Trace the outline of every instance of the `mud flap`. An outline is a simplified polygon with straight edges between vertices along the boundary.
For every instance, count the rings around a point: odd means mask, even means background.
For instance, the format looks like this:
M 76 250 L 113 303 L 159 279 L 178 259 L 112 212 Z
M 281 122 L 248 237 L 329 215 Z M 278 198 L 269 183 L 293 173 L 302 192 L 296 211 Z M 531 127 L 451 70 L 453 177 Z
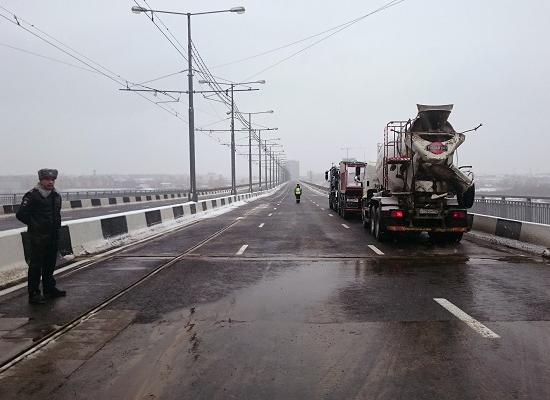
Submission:
M 464 193 L 460 194 L 457 195 L 457 199 L 460 206 L 464 208 L 470 208 L 473 206 L 475 198 L 475 184 L 472 184 Z

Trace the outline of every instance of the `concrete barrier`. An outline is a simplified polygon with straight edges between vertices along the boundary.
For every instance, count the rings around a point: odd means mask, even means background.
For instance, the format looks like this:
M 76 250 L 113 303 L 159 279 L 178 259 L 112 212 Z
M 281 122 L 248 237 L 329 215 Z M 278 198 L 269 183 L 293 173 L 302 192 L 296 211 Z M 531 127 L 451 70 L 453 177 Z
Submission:
M 12 231 L 10 235 L 5 232 L 0 232 L 0 255 L 1 259 L 0 268 L 0 282 L 6 282 L 16 281 L 26 275 L 27 265 L 25 259 L 23 243 L 21 233 L 27 229 L 20 229 Z
M 240 200 L 251 199 L 264 195 L 269 195 L 279 188 L 244 195 L 230 196 L 200 201 L 196 203 L 183 203 L 82 219 L 63 222 L 60 234 L 60 253 L 65 256 L 69 255 L 76 256 L 96 253 L 142 238 L 171 229 L 179 224 L 183 224 L 197 214 L 229 206 Z M 23 238 L 27 228 L 21 228 L 0 232 L 0 289 L 26 277 L 27 265 L 25 259 L 25 242 Z
M 546 256 L 550 255 L 550 225 L 521 221 L 505 219 L 481 214 L 473 214 L 473 221 L 472 230 L 478 231 L 504 238 L 544 247 L 548 249 L 542 253 Z
M 125 203 L 146 202 L 152 202 L 172 199 L 187 198 L 187 193 L 173 193 L 175 194 L 155 195 L 132 196 L 124 197 L 96 198 L 73 200 L 62 200 L 62 210 L 73 209 L 88 208 L 105 207 L 123 204 Z M 0 207 L 0 215 L 8 214 L 12 214 L 16 212 L 19 206 L 20 205 L 4 205 Z M 214 192 L 208 192 L 204 195 L 212 195 Z
M 70 238 L 72 246 L 73 254 L 78 255 L 93 253 L 101 250 L 103 246 L 108 246 L 103 235 L 101 220 L 94 219 L 92 220 L 82 220 L 68 221 L 67 223 L 69 230 Z

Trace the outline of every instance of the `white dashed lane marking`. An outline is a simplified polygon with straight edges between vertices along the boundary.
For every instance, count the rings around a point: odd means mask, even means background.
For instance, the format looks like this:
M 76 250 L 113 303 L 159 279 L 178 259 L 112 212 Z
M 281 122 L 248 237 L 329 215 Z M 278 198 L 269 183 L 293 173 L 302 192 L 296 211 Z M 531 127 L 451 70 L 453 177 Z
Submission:
M 332 217 L 335 215 L 329 213 L 328 215 Z
M 344 228 L 349 229 L 351 228 L 349 226 L 345 224 L 341 224 Z
M 266 224 L 264 223 L 262 223 L 257 227 L 261 228 Z
M 271 213 L 267 215 L 269 216 L 267 217 L 270 217 L 274 214 Z
M 470 316 L 453 304 L 444 298 L 434 298 L 434 302 L 435 301 L 452 314 L 472 328 L 475 331 L 483 337 L 487 338 L 496 339 L 501 337 L 481 323 Z
M 384 255 L 384 253 L 379 249 L 375 246 L 373 245 L 368 245 L 369 248 L 377 254 L 380 255 Z
M 237 255 L 242 255 L 245 251 L 247 249 L 248 245 L 245 245 L 241 246 L 241 247 L 236 254 Z

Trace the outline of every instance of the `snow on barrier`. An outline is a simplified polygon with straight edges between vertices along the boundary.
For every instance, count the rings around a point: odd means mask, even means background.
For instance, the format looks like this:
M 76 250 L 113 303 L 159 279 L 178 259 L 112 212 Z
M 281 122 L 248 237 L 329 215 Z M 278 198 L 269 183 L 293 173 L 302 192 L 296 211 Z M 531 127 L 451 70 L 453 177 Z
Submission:
M 6 232 L 0 232 L 0 255 L 1 259 L 0 272 L 0 282 L 17 280 L 20 276 L 19 270 L 26 267 L 23 243 L 21 234 L 9 234 Z
M 63 222 L 60 232 L 59 250 L 61 256 L 68 257 L 97 253 L 124 244 L 172 229 L 188 221 L 195 215 L 222 207 L 226 207 L 240 201 L 255 198 L 273 193 L 277 188 L 260 192 L 249 193 L 200 201 L 197 203 L 191 202 L 88 218 Z M 0 288 L 26 278 L 27 266 L 25 255 L 29 253 L 26 228 L 19 228 L 0 232 Z
M 504 238 L 519 241 L 547 248 L 543 255 L 550 256 L 550 225 L 521 221 L 505 219 L 497 217 L 479 214 L 471 214 L 474 215 L 472 229 L 478 231 Z

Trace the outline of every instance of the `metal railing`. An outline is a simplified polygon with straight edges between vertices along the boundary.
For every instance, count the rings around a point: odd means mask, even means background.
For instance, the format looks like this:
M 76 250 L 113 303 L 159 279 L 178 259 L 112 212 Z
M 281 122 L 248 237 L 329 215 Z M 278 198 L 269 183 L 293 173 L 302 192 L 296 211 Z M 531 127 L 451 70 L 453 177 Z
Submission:
M 477 197 L 471 210 L 472 212 L 487 215 L 503 218 L 545 224 L 550 224 L 550 197 L 538 196 L 534 197 L 511 195 L 485 195 Z
M 83 191 L 59 192 L 63 200 L 69 201 L 72 200 L 77 200 L 101 198 L 118 197 L 147 196 L 178 194 L 179 193 L 188 195 L 188 189 L 182 189 L 148 190 L 118 189 L 111 190 L 93 190 Z M 25 193 L 12 193 L 10 194 L 0 194 L 0 206 L 5 205 L 18 205 L 20 204 Z M 223 186 L 225 187 L 213 188 L 208 188 L 198 189 L 197 192 L 202 195 L 209 194 L 213 192 L 225 191 L 229 192 L 231 190 L 231 186 Z M 248 184 L 236 185 L 237 190 L 241 193 L 250 186 Z M 253 183 L 253 190 L 258 190 L 258 182 Z
M 59 193 L 64 201 L 98 198 L 118 197 L 139 196 L 146 196 L 182 193 L 187 193 L 187 190 L 181 189 L 153 190 L 134 190 L 122 189 L 118 190 L 114 189 L 115 190 L 98 190 L 82 191 L 60 192 Z M 20 204 L 25 193 L 15 193 L 11 194 L 0 194 L 0 205 L 15 205 Z
M 490 195 L 482 195 L 476 198 L 473 206 L 469 211 L 476 213 L 502 218 L 550 225 L 550 197 L 540 196 L 525 196 L 492 194 Z M 327 187 L 303 181 L 305 183 L 317 188 L 327 190 Z

